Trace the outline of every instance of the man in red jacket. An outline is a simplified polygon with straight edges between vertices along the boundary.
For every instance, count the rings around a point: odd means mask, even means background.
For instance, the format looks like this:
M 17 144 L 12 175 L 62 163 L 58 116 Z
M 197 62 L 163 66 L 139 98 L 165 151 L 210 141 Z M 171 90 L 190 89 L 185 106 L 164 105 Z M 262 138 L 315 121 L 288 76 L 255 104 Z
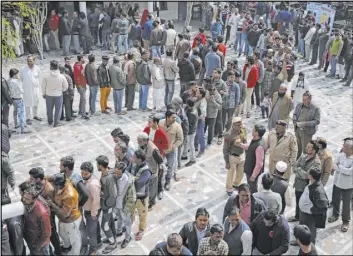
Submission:
M 247 118 L 250 118 L 251 102 L 251 96 L 258 80 L 259 74 L 259 70 L 257 66 L 255 65 L 255 61 L 253 56 L 248 56 L 245 64 L 243 70 L 243 80 L 246 81 L 247 85 L 247 92 L 246 101 L 244 105 L 244 110 L 247 114 Z
M 58 35 L 59 19 L 58 15 L 57 15 L 55 10 L 52 10 L 51 13 L 51 17 L 49 21 L 50 35 L 52 39 L 53 37 L 54 49 L 55 50 L 60 50 L 60 47 Z
M 84 69 L 83 65 L 85 61 L 83 55 L 78 55 L 77 57 L 77 61 L 74 65 L 74 82 L 80 95 L 79 112 L 80 116 L 81 114 L 83 119 L 88 119 L 88 117 L 86 111 L 86 79 L 84 73 Z
M 204 29 L 203 28 L 199 28 L 199 34 L 196 35 L 193 41 L 192 48 L 192 49 L 196 47 L 197 46 L 196 39 L 199 38 L 201 39 L 201 44 L 204 45 L 205 45 L 206 41 L 206 37 L 204 33 Z
M 168 137 L 166 133 L 163 129 L 160 129 L 158 125 L 160 118 L 156 116 L 151 115 L 149 118 L 148 122 L 148 126 L 145 128 L 143 132 L 147 133 L 149 136 L 149 140 L 153 142 L 157 147 L 159 150 L 162 157 L 164 156 L 164 150 L 168 149 L 169 144 Z

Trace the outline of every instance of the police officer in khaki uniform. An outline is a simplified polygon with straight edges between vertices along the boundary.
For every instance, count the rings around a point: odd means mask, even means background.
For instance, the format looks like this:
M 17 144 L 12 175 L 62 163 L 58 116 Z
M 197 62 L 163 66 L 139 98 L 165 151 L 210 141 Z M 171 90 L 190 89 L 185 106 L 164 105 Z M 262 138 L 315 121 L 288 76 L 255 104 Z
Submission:
M 224 142 L 223 149 L 224 159 L 226 163 L 227 174 L 226 185 L 227 192 L 229 196 L 233 193 L 233 187 L 236 188 L 240 185 L 244 175 L 244 160 L 245 162 L 244 150 L 240 147 L 235 145 L 235 140 L 240 140 L 240 143 L 247 144 L 247 135 L 246 128 L 242 124 L 242 117 L 236 117 L 232 119 L 232 126 L 230 130 L 225 134 L 224 138 Z

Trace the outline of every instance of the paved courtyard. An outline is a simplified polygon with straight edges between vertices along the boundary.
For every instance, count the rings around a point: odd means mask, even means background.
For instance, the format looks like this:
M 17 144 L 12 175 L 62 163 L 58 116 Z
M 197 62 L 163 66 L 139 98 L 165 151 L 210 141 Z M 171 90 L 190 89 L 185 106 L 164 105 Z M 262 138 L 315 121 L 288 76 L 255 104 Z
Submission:
M 42 166 L 48 175 L 59 172 L 59 159 L 66 155 L 71 155 L 76 159 L 75 169 L 79 172 L 79 167 L 83 161 L 90 161 L 94 163 L 97 156 L 103 154 L 109 157 L 112 167 L 115 159 L 113 152 L 114 143 L 110 135 L 111 130 L 118 126 L 130 136 L 136 146 L 136 136 L 146 126 L 149 113 L 143 113 L 139 111 L 130 112 L 124 116 L 118 116 L 114 114 L 97 116 L 87 121 L 79 118 L 60 127 L 54 128 L 47 126 L 44 100 L 41 100 L 40 109 L 40 116 L 45 119 L 41 122 L 35 121 L 31 127 L 33 133 L 29 135 L 13 135 L 11 142 L 11 148 L 10 157 L 15 171 L 17 184 L 27 179 L 29 169 L 38 166 Z M 225 186 L 226 172 L 222 152 L 222 146 L 213 145 L 196 164 L 189 168 L 183 167 L 178 171 L 181 178 L 180 182 L 173 182 L 170 192 L 165 192 L 163 200 L 158 202 L 153 211 L 148 213 L 148 227 L 142 241 L 130 243 L 128 247 L 118 253 L 123 255 L 148 254 L 158 241 L 165 240 L 167 235 L 172 232 L 178 232 L 184 223 L 193 220 L 197 208 L 206 207 L 211 215 L 211 223 L 220 223 L 225 203 L 228 197 L 225 192 Z M 352 136 L 352 87 L 343 87 L 337 80 L 325 79 L 325 74 L 310 66 L 298 60 L 296 67 L 296 75 L 300 71 L 304 71 L 309 82 L 313 96 L 313 102 L 319 105 L 322 111 L 321 122 L 317 136 L 325 136 L 328 141 L 328 149 L 336 155 L 342 144 L 343 137 Z M 327 224 L 325 230 L 318 230 L 317 246 L 321 255 L 352 255 L 352 226 L 345 235 L 339 231 L 341 221 L 331 224 Z M 257 122 L 268 124 L 260 116 L 260 112 L 256 112 L 251 119 L 245 119 L 244 124 L 247 128 L 250 141 L 252 125 Z M 48 63 L 52 56 L 42 62 L 42 70 L 46 75 L 49 71 Z M 331 176 L 326 189 L 330 199 L 332 192 L 332 178 Z M 288 218 L 294 214 L 294 206 L 286 209 L 285 216 Z M 237 58 L 228 47 L 226 60 Z M 299 247 L 291 247 L 288 254 L 297 254 Z M 78 93 L 75 94 L 74 110 L 78 108 Z M 238 59 L 241 66 L 244 62 L 244 56 Z M 137 220 L 133 227 L 133 231 L 137 232 Z M 134 105 L 137 106 L 138 94 Z M 8 71 L 3 68 L 6 77 Z M 113 105 L 111 96 L 109 105 Z M 9 127 L 13 128 L 12 119 Z M 179 90 L 179 83 L 177 83 L 177 93 Z M 152 96 L 150 90 L 150 105 Z M 289 129 L 293 131 L 292 123 Z M 97 176 L 101 175 L 96 172 Z

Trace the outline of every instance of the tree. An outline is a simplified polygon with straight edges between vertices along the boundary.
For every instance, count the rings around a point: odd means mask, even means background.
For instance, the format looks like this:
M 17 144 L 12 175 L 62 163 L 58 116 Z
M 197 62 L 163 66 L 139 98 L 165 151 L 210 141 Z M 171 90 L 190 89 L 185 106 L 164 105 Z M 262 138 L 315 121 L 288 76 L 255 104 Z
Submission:
M 194 2 L 187 2 L 187 13 L 184 25 L 183 32 L 185 32 L 187 27 L 188 26 L 189 26 L 191 20 L 192 14 L 192 10 Z
M 30 2 L 1 2 L 2 12 L 1 22 L 2 24 L 1 38 L 2 58 L 6 60 L 7 59 L 13 59 L 17 56 L 14 48 L 19 42 L 19 40 L 22 40 L 22 29 L 30 29 L 30 24 L 26 22 L 22 22 L 24 18 L 28 18 L 34 11 L 32 7 Z M 20 32 L 17 34 L 14 25 L 14 19 L 18 20 L 20 27 Z
M 47 13 L 48 7 L 47 2 L 32 2 L 32 7 L 34 11 L 35 12 L 30 12 L 30 15 L 29 15 L 31 23 L 32 29 L 32 38 L 36 46 L 39 53 L 41 59 L 43 59 L 43 41 L 42 39 L 43 26 L 46 21 L 47 17 Z

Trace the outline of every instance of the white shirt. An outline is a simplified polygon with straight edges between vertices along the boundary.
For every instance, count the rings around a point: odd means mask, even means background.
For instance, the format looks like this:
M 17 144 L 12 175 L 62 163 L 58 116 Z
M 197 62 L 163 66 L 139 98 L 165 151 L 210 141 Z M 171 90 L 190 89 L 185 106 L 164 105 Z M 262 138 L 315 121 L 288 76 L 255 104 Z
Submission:
M 153 142 L 154 140 L 155 134 L 156 132 L 157 131 L 151 128 L 150 129 L 149 136 L 149 140 Z
M 241 238 L 240 237 L 243 247 L 243 251 L 242 255 L 251 255 L 252 247 L 253 234 L 252 233 L 250 230 L 246 230 L 242 233 Z
M 309 84 L 307 80 L 307 79 L 304 78 L 304 80 L 297 80 L 296 83 L 292 83 L 291 88 L 292 92 L 294 89 L 295 93 L 294 91 L 293 101 L 298 103 L 302 103 L 302 99 L 303 95 L 306 91 L 309 91 Z
M 343 189 L 352 189 L 353 187 L 353 156 L 347 157 L 345 153 L 341 152 L 336 158 L 334 164 L 334 169 L 335 171 L 333 184 L 334 183 L 338 188 Z
M 173 29 L 170 29 L 166 30 L 167 35 L 166 44 L 166 45 L 170 46 L 168 45 L 174 45 L 174 44 L 176 37 L 176 31 Z
M 305 37 L 304 40 L 306 44 L 310 44 L 312 38 L 316 30 L 315 26 L 311 28 L 310 28 Z
M 308 186 L 309 186 L 308 184 L 305 188 L 303 193 L 301 197 L 300 198 L 299 203 L 299 207 L 301 211 L 308 214 L 312 214 L 311 209 L 313 206 L 313 204 L 310 199 L 309 194 L 309 190 Z

